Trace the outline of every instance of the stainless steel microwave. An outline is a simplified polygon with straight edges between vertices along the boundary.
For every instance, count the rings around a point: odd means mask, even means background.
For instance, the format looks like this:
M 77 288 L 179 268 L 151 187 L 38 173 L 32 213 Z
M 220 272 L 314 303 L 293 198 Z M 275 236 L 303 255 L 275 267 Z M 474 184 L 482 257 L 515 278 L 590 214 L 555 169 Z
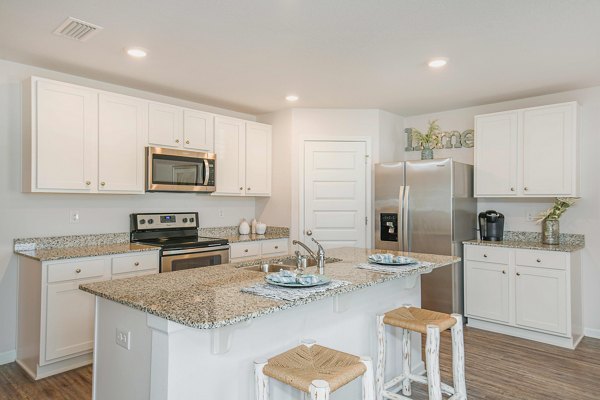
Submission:
M 212 192 L 216 191 L 215 180 L 216 155 L 212 153 L 154 147 L 147 147 L 146 156 L 146 191 L 151 192 Z

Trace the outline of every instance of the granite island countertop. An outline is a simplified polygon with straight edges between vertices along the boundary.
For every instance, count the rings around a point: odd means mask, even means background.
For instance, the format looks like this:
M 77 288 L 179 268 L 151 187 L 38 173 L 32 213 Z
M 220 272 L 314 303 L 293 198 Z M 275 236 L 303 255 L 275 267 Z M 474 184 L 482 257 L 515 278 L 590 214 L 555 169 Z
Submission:
M 281 301 L 241 292 L 241 289 L 264 281 L 265 273 L 240 268 L 235 264 L 226 264 L 208 267 L 112 281 L 106 281 L 81 285 L 80 289 L 90 293 L 192 328 L 205 329 L 212 329 L 234 324 L 339 294 L 357 291 L 363 288 L 395 280 L 427 273 L 433 269 L 454 263 L 461 259 L 457 257 L 412 253 L 390 252 L 396 254 L 409 256 L 423 262 L 433 263 L 428 266 L 416 265 L 399 268 L 399 272 L 394 274 L 382 273 L 356 268 L 358 264 L 366 262 L 369 254 L 380 252 L 380 250 L 345 248 L 327 250 L 327 256 L 341 259 L 342 261 L 325 265 L 325 274 L 333 279 L 348 281 L 348 285 L 313 295 L 307 298 L 291 301 Z M 313 273 L 314 267 L 308 270 Z
M 563 252 L 572 252 L 580 250 L 585 247 L 585 240 L 584 235 L 578 234 L 560 234 L 560 240 L 558 245 L 548 245 L 542 243 L 541 233 L 535 232 L 518 232 L 508 231 L 504 233 L 504 241 L 484 241 L 477 239 L 462 242 L 466 245 L 474 245 L 522 249 L 535 250 L 541 250 Z

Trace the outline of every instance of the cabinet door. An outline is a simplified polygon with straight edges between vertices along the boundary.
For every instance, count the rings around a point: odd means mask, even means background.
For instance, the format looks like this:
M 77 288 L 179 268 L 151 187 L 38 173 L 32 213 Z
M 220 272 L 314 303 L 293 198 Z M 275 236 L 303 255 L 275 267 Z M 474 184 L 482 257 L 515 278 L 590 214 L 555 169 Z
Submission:
M 92 351 L 94 339 L 95 296 L 79 290 L 79 285 L 93 280 L 78 280 L 68 282 L 47 284 L 46 317 L 46 331 L 45 360 L 49 361 L 58 358 Z
M 36 82 L 36 88 L 34 108 L 34 121 L 33 156 L 36 179 L 31 190 L 56 192 L 63 191 L 87 192 L 95 188 L 96 178 L 98 120 L 98 95 L 96 91 L 78 86 L 41 80 Z
M 103 192 L 144 193 L 144 165 L 145 161 L 144 148 L 147 138 L 147 102 L 139 99 L 126 96 L 101 93 L 100 97 L 99 116 L 99 174 L 99 190 Z
M 518 113 L 515 111 L 490 115 L 476 116 L 475 121 L 475 195 L 480 197 L 491 196 L 517 196 L 517 150 L 518 128 Z
M 195 150 L 199 150 L 212 153 L 214 150 L 214 118 L 213 114 L 192 110 L 185 109 L 183 115 L 183 128 L 184 148 Z
M 466 315 L 470 317 L 478 317 L 505 323 L 509 323 L 510 316 L 509 309 L 509 284 L 508 265 L 473 261 L 465 261 L 465 301 Z
M 149 130 L 148 141 L 151 146 L 169 147 L 178 148 L 182 146 L 183 132 L 183 109 L 175 106 L 153 102 L 149 104 L 149 116 L 148 120 Z
M 233 195 L 240 196 L 245 194 L 245 125 L 244 121 L 232 118 L 220 117 L 215 117 L 215 142 L 216 164 L 216 190 L 215 195 Z
M 563 334 L 567 334 L 567 306 L 566 275 L 565 271 L 531 267 L 517 266 L 515 279 L 516 321 L 517 326 L 538 329 Z
M 246 126 L 246 195 L 255 196 L 271 196 L 271 165 L 272 161 L 271 146 L 271 126 L 258 123 L 248 122 Z
M 576 196 L 575 183 L 577 170 L 575 149 L 577 144 L 576 125 L 576 103 L 564 104 L 523 110 L 523 194 L 534 196 Z

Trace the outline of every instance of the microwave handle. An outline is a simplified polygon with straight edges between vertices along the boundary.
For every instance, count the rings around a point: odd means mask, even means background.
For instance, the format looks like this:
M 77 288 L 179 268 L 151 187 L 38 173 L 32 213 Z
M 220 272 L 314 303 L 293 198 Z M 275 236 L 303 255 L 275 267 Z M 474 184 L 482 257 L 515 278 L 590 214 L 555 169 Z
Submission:
M 204 159 L 205 174 L 204 175 L 204 186 L 208 186 L 209 178 L 210 177 L 209 162 L 207 159 Z

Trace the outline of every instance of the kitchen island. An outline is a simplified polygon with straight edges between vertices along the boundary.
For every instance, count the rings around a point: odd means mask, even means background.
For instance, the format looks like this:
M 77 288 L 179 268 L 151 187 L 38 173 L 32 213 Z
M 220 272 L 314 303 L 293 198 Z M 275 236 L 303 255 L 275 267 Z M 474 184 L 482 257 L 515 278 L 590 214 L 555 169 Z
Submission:
M 344 281 L 348 284 L 309 297 L 290 301 L 276 300 L 240 291 L 263 281 L 265 273 L 247 269 L 248 262 L 240 265 L 229 264 L 123 280 L 82 285 L 81 289 L 96 295 L 96 326 L 94 364 L 94 396 L 95 400 L 114 399 L 207 399 L 249 400 L 254 398 L 253 360 L 270 357 L 294 346 L 303 338 L 314 338 L 322 345 L 359 355 L 368 355 L 375 358 L 377 350 L 375 315 L 405 304 L 420 305 L 419 275 L 460 260 L 456 257 L 403 253 L 425 263 L 398 268 L 398 273 L 382 273 L 357 268 L 374 250 L 342 248 L 327 250 L 327 256 L 343 260 L 326 265 L 325 272 L 331 279 Z M 294 390 L 277 382 L 271 384 L 273 400 L 299 398 Z M 358 399 L 360 395 L 359 382 L 354 382 L 333 394 L 334 399 Z M 415 335 L 413 367 L 423 369 L 420 357 L 420 342 Z M 389 357 L 387 372 L 393 374 L 398 372 L 400 357 Z M 391 332 L 389 352 L 397 352 L 397 332 Z

